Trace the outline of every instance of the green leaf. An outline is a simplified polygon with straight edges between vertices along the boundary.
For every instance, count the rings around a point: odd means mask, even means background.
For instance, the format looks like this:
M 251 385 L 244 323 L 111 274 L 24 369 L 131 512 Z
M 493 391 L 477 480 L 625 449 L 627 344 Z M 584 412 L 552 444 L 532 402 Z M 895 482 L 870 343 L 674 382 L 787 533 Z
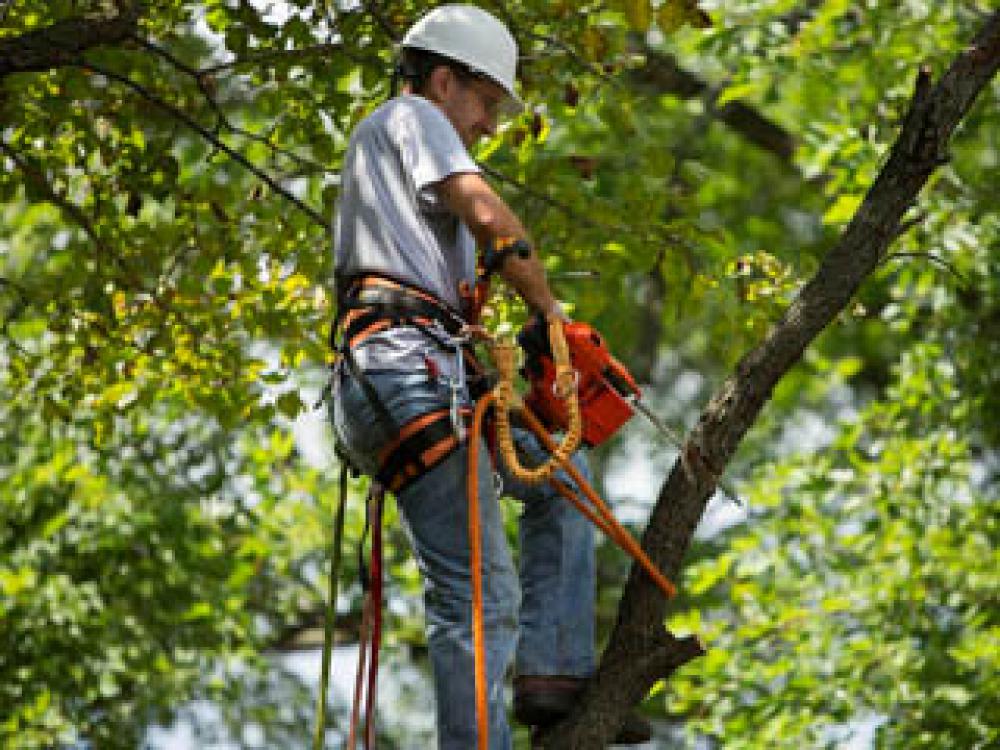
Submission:
M 823 223 L 829 225 L 846 223 L 852 218 L 860 205 L 864 197 L 863 195 L 840 195 L 830 208 L 823 214 Z
M 209 619 L 213 614 L 213 606 L 208 602 L 196 602 L 183 613 L 182 619 L 189 621 L 205 619 Z

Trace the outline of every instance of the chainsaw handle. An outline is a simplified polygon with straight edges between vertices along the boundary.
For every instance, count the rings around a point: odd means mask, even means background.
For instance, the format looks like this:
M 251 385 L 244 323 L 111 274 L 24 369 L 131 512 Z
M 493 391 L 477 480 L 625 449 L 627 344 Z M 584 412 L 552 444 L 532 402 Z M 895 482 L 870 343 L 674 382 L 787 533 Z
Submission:
M 559 466 L 566 461 L 579 446 L 582 438 L 583 428 L 576 385 L 576 374 L 571 365 L 561 318 L 554 315 L 547 317 L 550 343 L 556 368 L 555 386 L 558 396 L 567 403 L 568 425 L 563 439 L 552 454 L 542 465 L 532 468 L 524 467 L 519 461 L 514 444 L 510 419 L 510 412 L 515 403 L 514 384 L 514 363 L 516 347 L 510 343 L 498 344 L 494 349 L 494 356 L 500 375 L 500 379 L 495 389 L 496 404 L 497 440 L 506 464 L 515 477 L 529 484 L 539 483 L 550 478 Z

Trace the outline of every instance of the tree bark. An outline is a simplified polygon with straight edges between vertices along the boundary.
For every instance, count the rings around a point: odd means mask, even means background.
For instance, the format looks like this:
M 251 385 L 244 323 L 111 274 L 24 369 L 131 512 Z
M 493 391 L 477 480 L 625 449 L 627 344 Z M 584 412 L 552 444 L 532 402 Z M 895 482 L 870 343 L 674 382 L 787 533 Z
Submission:
M 706 407 L 688 440 L 686 454 L 702 460 L 689 461 L 691 472 L 677 461 L 662 487 L 643 539 L 643 547 L 654 563 L 675 579 L 718 477 L 782 377 L 798 361 L 807 345 L 847 306 L 858 288 L 877 266 L 898 232 L 900 221 L 933 171 L 945 160 L 948 141 L 966 112 L 1000 67 L 1000 11 L 992 14 L 970 45 L 958 55 L 936 85 L 932 87 L 929 70 L 920 70 L 911 105 L 888 159 L 844 233 L 779 322 L 760 345 L 746 354 Z M 638 567 L 634 565 L 619 607 L 618 618 L 598 670 L 571 716 L 540 738 L 543 746 L 552 750 L 603 748 L 609 743 L 627 710 L 641 701 L 652 686 L 701 651 L 689 640 L 673 638 L 663 627 L 667 602 Z
M 13 73 L 40 72 L 76 63 L 84 51 L 95 47 L 121 43 L 135 34 L 139 13 L 138 4 L 121 2 L 116 16 L 91 15 L 63 20 L 20 35 L 0 40 L 0 80 Z

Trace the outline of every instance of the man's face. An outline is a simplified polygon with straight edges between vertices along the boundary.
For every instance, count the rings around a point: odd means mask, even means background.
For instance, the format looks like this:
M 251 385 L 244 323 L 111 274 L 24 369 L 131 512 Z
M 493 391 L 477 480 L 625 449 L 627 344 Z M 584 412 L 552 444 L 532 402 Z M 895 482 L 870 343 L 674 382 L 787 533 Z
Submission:
M 466 148 L 471 148 L 482 136 L 489 136 L 495 133 L 499 108 L 506 96 L 504 89 L 497 84 L 486 79 L 476 78 L 461 79 L 448 69 L 450 80 L 443 89 L 439 104 L 446 115 L 456 129 Z

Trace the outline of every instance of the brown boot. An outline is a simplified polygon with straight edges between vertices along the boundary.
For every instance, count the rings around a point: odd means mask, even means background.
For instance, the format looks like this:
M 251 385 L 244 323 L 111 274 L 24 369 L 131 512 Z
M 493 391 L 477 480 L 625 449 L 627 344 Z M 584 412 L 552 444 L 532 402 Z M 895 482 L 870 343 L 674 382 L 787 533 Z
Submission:
M 585 678 L 561 676 L 539 676 L 525 675 L 514 678 L 514 717 L 519 724 L 543 729 L 556 723 L 570 712 L 585 684 Z M 640 744 L 649 741 L 652 736 L 651 725 L 635 711 L 630 711 L 626 716 L 614 740 L 614 744 Z

